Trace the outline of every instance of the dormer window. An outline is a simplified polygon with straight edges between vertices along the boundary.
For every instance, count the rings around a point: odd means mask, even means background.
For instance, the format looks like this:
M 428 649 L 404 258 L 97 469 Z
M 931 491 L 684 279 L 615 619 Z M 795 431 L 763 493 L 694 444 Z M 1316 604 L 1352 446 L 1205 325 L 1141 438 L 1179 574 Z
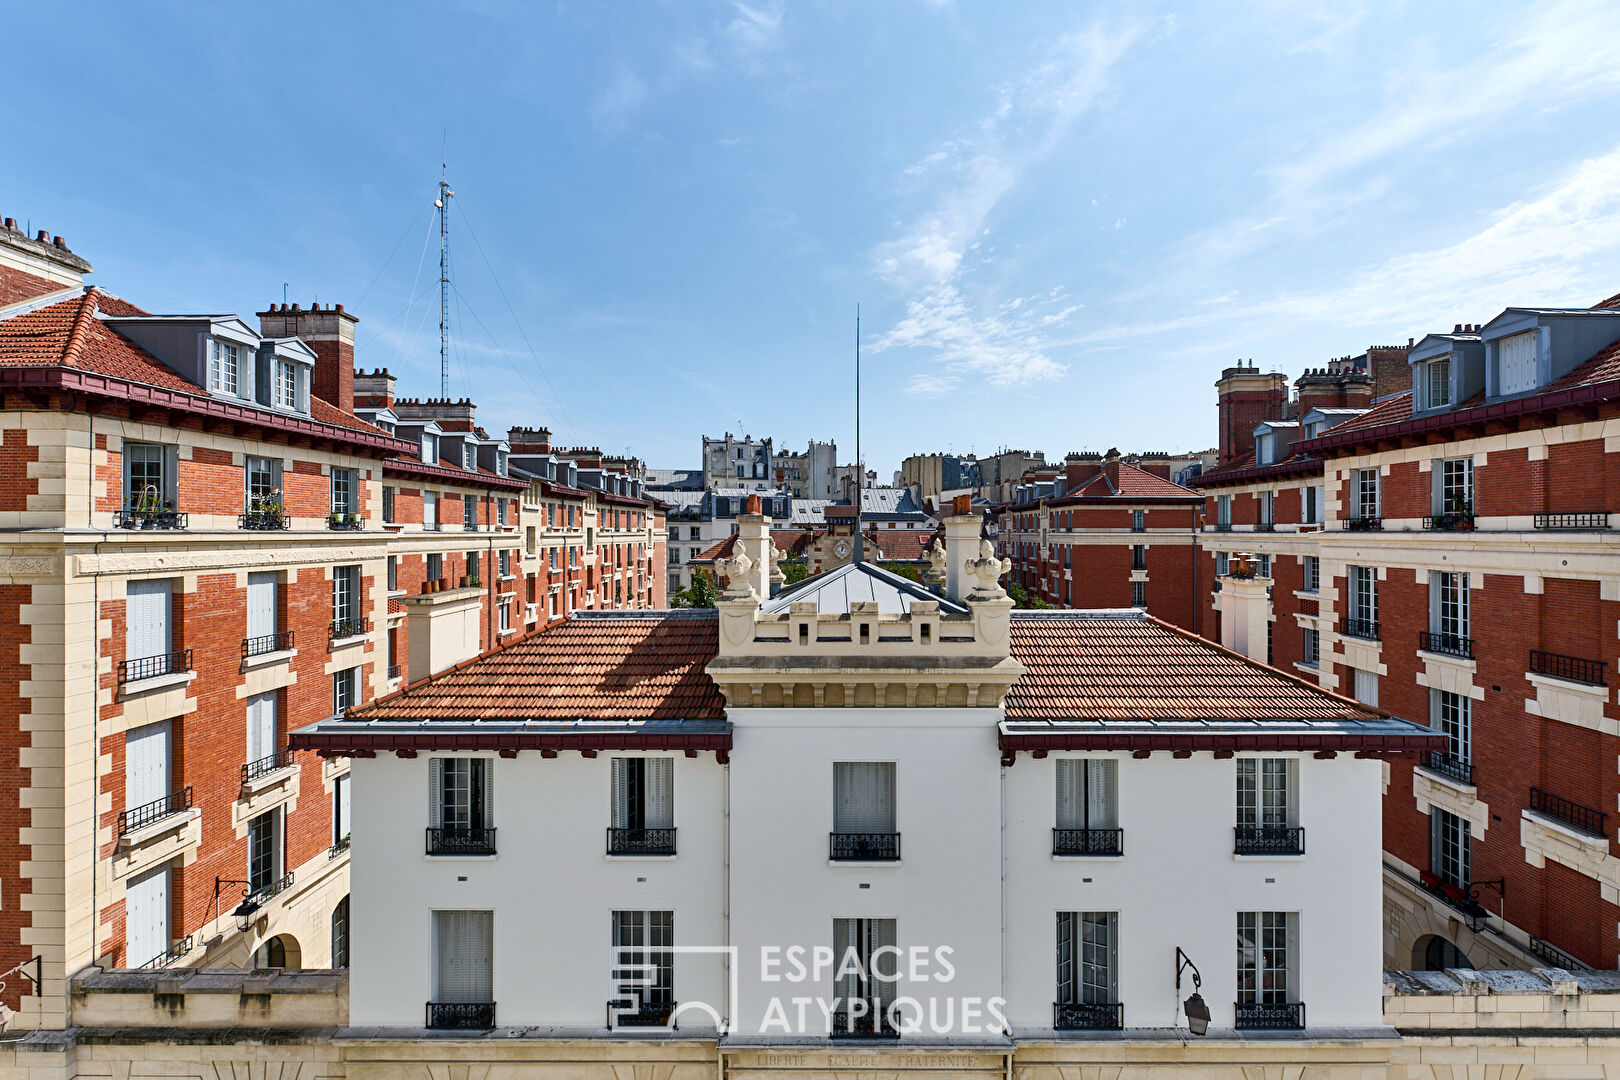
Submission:
M 1274 436 L 1269 433 L 1256 436 L 1256 464 L 1264 465 L 1272 463 L 1273 455 Z
M 475 461 L 476 453 L 474 445 L 471 442 L 463 441 L 463 468 L 469 471 L 476 471 L 476 465 Z
M 508 475 L 508 454 L 504 451 L 498 451 L 496 458 L 496 469 L 497 475 L 504 477 Z
M 422 459 L 425 464 L 439 464 L 439 437 L 431 433 L 424 433 L 422 437 Z
M 274 402 L 277 407 L 293 410 L 297 410 L 299 403 L 299 394 L 298 389 L 299 379 L 298 366 L 288 361 L 277 361 L 275 367 L 275 395 Z
M 1450 359 L 1440 359 L 1427 364 L 1425 373 L 1426 407 L 1432 409 L 1451 405 L 1450 366 Z
M 1496 343 L 1498 384 L 1496 393 L 1503 395 L 1521 393 L 1535 389 L 1537 382 L 1537 332 L 1533 330 L 1499 339 Z
M 238 396 L 239 350 L 236 345 L 214 339 L 210 339 L 209 390 Z

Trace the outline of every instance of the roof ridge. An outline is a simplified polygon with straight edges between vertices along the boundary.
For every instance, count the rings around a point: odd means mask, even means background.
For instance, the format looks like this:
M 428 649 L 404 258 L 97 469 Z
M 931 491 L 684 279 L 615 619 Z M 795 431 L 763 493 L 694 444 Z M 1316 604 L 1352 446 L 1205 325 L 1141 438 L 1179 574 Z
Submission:
M 79 309 L 75 316 L 68 338 L 63 347 L 61 358 L 61 363 L 67 366 L 78 367 L 78 357 L 81 352 L 93 321 L 100 291 L 98 287 L 90 286 L 79 300 Z

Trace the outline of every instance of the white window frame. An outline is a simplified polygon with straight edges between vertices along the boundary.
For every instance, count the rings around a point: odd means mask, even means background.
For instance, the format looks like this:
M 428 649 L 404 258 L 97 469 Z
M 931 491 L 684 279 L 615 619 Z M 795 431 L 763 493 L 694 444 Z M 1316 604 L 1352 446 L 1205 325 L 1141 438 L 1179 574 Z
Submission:
M 239 396 L 241 347 L 236 344 L 211 337 L 210 341 L 209 390 L 233 396 Z

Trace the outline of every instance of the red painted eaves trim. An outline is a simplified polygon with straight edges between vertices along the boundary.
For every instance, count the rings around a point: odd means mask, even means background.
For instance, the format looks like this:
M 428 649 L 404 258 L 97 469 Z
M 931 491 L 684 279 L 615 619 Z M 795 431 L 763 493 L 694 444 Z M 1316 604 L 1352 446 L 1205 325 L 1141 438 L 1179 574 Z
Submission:
M 1135 752 L 1178 751 L 1204 752 L 1221 751 L 1335 752 L 1410 755 L 1446 748 L 1446 737 L 1442 733 L 1401 735 L 1341 733 L 1267 732 L 1220 734 L 1187 733 L 1053 732 L 1000 734 L 1000 747 L 1004 752 L 1031 751 L 1128 751 Z
M 527 750 L 533 751 L 668 750 L 712 751 L 721 755 L 722 763 L 732 747 L 731 733 L 702 733 L 609 731 L 568 733 L 434 731 L 430 730 L 388 733 L 338 733 L 317 731 L 293 732 L 289 739 L 292 749 L 323 752 L 329 756 L 370 756 L 380 752 Z
M 411 476 L 424 476 L 472 487 L 490 487 L 518 491 L 528 490 L 529 482 L 509 477 L 501 477 L 482 471 L 469 473 L 465 470 L 431 465 L 408 458 L 390 458 L 383 463 L 384 475 Z
M 1301 475 L 1319 475 L 1323 473 L 1323 461 L 1319 458 L 1312 458 L 1294 462 L 1282 462 L 1270 465 L 1213 474 L 1192 478 L 1190 484 L 1199 488 L 1233 485 L 1250 481 Z

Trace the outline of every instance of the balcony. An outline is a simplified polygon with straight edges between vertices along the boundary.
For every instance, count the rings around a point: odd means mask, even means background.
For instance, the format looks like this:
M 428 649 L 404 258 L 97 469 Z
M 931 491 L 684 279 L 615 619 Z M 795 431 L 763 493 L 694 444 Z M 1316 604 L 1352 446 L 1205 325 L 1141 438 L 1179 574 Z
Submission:
M 334 859 L 349 851 L 351 846 L 351 835 L 346 835 L 331 845 L 328 850 L 328 859 Z
M 1282 1003 L 1240 1002 L 1235 1004 L 1235 1027 L 1240 1030 L 1299 1030 L 1305 1027 L 1305 1003 Z
M 1606 837 L 1606 814 L 1532 787 L 1530 793 L 1530 810 L 1557 819 L 1579 830 L 1601 837 Z
M 1053 856 L 1121 856 L 1123 852 L 1123 832 L 1122 828 L 1104 829 L 1073 829 L 1053 828 Z
M 1212 530 L 1216 532 L 1232 532 L 1232 524 L 1229 522 L 1217 522 L 1212 525 Z
M 1431 894 L 1438 897 L 1468 918 L 1470 926 L 1476 930 L 1490 914 L 1474 897 L 1478 890 L 1472 886 L 1465 886 L 1444 878 L 1430 870 L 1422 870 L 1419 875 L 1421 886 Z
M 245 763 L 241 766 L 241 782 L 245 785 L 280 769 L 288 768 L 294 764 L 294 751 L 288 748 L 251 762 Z
M 333 619 L 329 625 L 329 647 L 336 642 L 366 635 L 371 632 L 371 623 L 369 617 L 357 617 Z
M 829 859 L 833 861 L 863 861 L 867 862 L 898 861 L 900 857 L 900 833 L 848 833 L 832 832 L 830 836 Z
M 190 785 L 179 790 L 152 802 L 120 812 L 117 821 L 117 832 L 120 837 L 170 816 L 191 809 L 193 790 Z
M 402 665 L 396 664 L 390 664 L 388 667 L 388 672 L 387 676 L 390 681 L 399 680 L 402 676 Z
M 1605 662 L 1531 650 L 1529 655 L 1531 671 L 1537 673 L 1594 686 L 1605 686 Z
M 1422 528 L 1426 530 L 1439 531 L 1473 531 L 1475 527 L 1474 514 L 1470 511 L 1455 512 L 1438 514 L 1422 518 Z
M 189 527 L 189 515 L 185 512 L 180 512 L 170 509 L 148 509 L 126 508 L 114 512 L 114 524 L 116 528 L 130 530 L 183 530 Z
M 475 532 L 479 531 L 479 524 L 475 521 L 464 521 L 463 526 L 465 532 Z
M 1054 1003 L 1054 1029 L 1059 1030 L 1123 1030 L 1123 1007 L 1121 1003 Z
M 897 1038 L 900 1034 L 887 1017 L 887 1003 L 878 1002 L 879 1011 L 857 1014 L 853 1011 L 839 1011 L 832 1014 L 829 1035 L 833 1039 L 848 1038 Z M 868 1002 L 870 1008 L 874 1003 Z
M 1609 513 L 1602 511 L 1575 511 L 1577 512 L 1539 513 L 1534 515 L 1533 525 L 1536 530 L 1604 530 L 1609 528 Z
M 276 652 L 288 651 L 294 649 L 294 631 L 288 630 L 243 639 L 241 643 L 241 655 L 245 659 Z
M 182 649 L 137 659 L 121 661 L 116 672 L 118 685 L 171 675 L 192 672 L 192 649 Z
M 1347 531 L 1382 531 L 1382 518 L 1375 516 L 1356 516 L 1341 520 L 1341 528 Z
M 329 514 L 327 521 L 328 530 L 343 531 L 363 531 L 364 521 L 355 513 L 334 513 Z
M 496 830 L 492 827 L 457 827 L 435 828 L 431 827 L 426 830 L 426 854 L 430 856 L 492 856 L 496 854 L 495 836 Z
M 1253 531 L 1258 532 L 1276 532 L 1276 523 L 1273 521 L 1262 521 L 1256 523 L 1253 527 Z
M 1234 828 L 1234 855 L 1271 855 L 1288 856 L 1303 855 L 1305 851 L 1305 830 L 1301 827 L 1274 825 L 1239 825 Z
M 1342 636 L 1352 637 L 1365 640 L 1376 641 L 1380 640 L 1380 627 L 1378 621 L 1358 618 L 1345 618 L 1340 621 L 1339 632 Z
M 473 1030 L 491 1030 L 495 1027 L 496 1003 L 449 1003 L 427 1002 L 426 1007 L 426 1027 L 430 1029 Z
M 676 854 L 676 828 L 608 828 L 607 833 L 607 856 L 672 856 Z
M 1472 765 L 1457 758 L 1449 753 L 1429 751 L 1424 760 L 1423 768 L 1430 772 L 1444 777 L 1463 785 L 1472 786 L 1474 782 Z
M 1420 632 L 1420 650 L 1472 660 L 1474 656 L 1472 638 L 1454 634 L 1429 632 Z
M 638 1004 L 631 998 L 626 998 L 607 1002 L 608 1028 L 627 1027 L 668 1027 L 676 1007 L 676 1002 L 642 1002 Z
M 261 509 L 246 512 L 238 516 L 238 527 L 244 530 L 269 531 L 274 530 L 290 530 L 292 522 L 291 516 L 278 509 Z
M 152 970 L 165 968 L 191 951 L 194 943 L 192 936 L 187 936 L 173 944 L 164 952 L 140 965 L 139 970 Z
M 293 872 L 288 872 L 285 876 L 265 884 L 255 889 L 250 887 L 250 891 L 246 899 L 255 901 L 260 905 L 267 903 L 276 896 L 292 888 L 295 879 Z

